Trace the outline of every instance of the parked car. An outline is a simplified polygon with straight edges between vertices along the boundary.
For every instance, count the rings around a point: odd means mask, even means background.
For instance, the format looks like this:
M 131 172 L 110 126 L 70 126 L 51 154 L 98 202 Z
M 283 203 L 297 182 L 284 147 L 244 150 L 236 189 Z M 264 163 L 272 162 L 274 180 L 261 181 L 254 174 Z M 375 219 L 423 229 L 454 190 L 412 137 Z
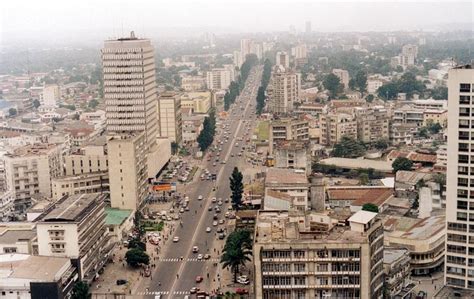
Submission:
M 128 281 L 124 279 L 118 279 L 116 282 L 117 285 L 123 285 L 128 283 Z
M 197 276 L 195 280 L 197 284 L 198 283 L 199 283 L 203 281 L 203 277 L 201 276 Z
M 236 289 L 236 294 L 241 295 L 247 294 L 249 293 L 247 289 L 239 288 Z

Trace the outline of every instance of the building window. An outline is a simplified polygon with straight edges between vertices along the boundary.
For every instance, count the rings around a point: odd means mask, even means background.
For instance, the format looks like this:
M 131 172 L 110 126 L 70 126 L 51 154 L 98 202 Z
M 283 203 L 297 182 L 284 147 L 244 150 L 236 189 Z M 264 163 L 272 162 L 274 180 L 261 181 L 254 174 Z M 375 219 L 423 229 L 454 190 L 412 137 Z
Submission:
M 460 92 L 470 92 L 471 87 L 469 83 L 461 83 L 460 86 Z
M 468 104 L 469 106 L 470 102 L 470 96 L 462 95 L 461 94 L 459 101 L 460 104 Z
M 469 140 L 469 132 L 465 131 L 460 131 L 458 132 L 459 140 Z
M 460 221 L 467 221 L 467 213 L 463 212 L 457 212 L 457 220 Z

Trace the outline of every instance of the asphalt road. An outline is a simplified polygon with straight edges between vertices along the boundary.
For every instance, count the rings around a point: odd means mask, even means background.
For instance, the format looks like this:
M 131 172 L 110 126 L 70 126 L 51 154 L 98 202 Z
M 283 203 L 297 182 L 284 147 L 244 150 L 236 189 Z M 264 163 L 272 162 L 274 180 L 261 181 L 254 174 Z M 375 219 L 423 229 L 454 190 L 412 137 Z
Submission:
M 212 226 L 214 211 L 208 211 L 208 207 L 217 205 L 211 202 L 212 197 L 223 198 L 230 198 L 229 178 L 232 171 L 242 157 L 237 156 L 244 142 L 238 141 L 239 136 L 244 138 L 247 124 L 242 121 L 250 119 L 250 135 L 255 125 L 255 115 L 251 112 L 255 112 L 257 90 L 260 85 L 262 68 L 260 66 L 253 69 L 240 96 L 230 110 L 235 112 L 235 116 L 232 112 L 224 123 L 230 125 L 229 141 L 223 144 L 220 159 L 225 160 L 226 164 L 218 163 L 213 167 L 215 157 L 211 161 L 203 160 L 201 167 L 206 168 L 212 173 L 217 173 L 217 178 L 215 182 L 199 180 L 186 186 L 186 195 L 190 197 L 189 210 L 182 217 L 183 226 L 178 225 L 172 237 L 176 236 L 180 238 L 179 243 L 170 243 L 159 261 L 155 262 L 156 267 L 151 280 L 145 279 L 138 290 L 138 294 L 143 295 L 147 298 L 153 298 L 157 295 L 161 295 L 161 298 L 182 298 L 187 295 L 192 287 L 196 286 L 205 291 L 212 291 L 206 288 L 212 279 L 213 275 L 207 278 L 207 273 L 217 270 L 212 264 L 218 262 L 220 255 L 213 251 L 213 246 L 224 242 L 216 239 L 216 228 L 226 225 Z M 197 256 L 199 254 L 211 253 L 211 259 L 206 261 L 197 261 Z M 225 219 L 224 214 L 231 203 L 223 203 L 219 219 Z M 199 284 L 195 282 L 196 276 L 202 276 L 205 280 Z M 199 253 L 192 252 L 193 246 L 199 246 Z M 196 198 L 201 194 L 205 199 L 200 201 Z M 205 227 L 211 227 L 212 231 L 208 234 Z M 217 186 L 217 191 L 212 191 L 214 186 Z M 239 142 L 238 148 L 234 145 Z M 220 133 L 215 140 L 220 138 Z M 244 107 L 243 112 L 240 107 Z M 233 152 L 234 157 L 230 157 Z M 221 131 L 218 127 L 217 131 Z

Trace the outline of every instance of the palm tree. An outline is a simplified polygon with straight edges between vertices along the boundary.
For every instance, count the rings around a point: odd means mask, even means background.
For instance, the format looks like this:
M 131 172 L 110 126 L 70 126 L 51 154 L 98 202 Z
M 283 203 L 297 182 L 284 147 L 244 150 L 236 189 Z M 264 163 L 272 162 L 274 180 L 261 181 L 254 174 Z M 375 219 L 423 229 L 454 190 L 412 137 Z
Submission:
M 72 297 L 70 298 L 77 299 L 87 299 L 91 298 L 91 294 L 89 292 L 89 288 L 88 284 L 82 281 L 78 281 L 74 286 L 72 292 Z
M 239 266 L 244 266 L 247 261 L 251 261 L 250 257 L 248 257 L 252 255 L 252 242 L 250 236 L 250 232 L 246 230 L 238 230 L 231 233 L 227 239 L 220 262 L 221 262 L 223 268 L 230 268 L 234 275 L 234 282 L 238 281 L 237 280 L 237 275 L 239 271 Z

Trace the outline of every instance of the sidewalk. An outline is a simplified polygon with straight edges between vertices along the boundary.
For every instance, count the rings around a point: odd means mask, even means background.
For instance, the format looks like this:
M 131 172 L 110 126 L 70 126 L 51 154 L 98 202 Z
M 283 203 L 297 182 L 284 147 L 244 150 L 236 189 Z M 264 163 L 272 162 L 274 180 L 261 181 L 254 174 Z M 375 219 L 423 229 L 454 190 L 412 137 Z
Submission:
M 423 291 L 427 293 L 427 298 L 432 298 L 437 291 L 443 287 L 444 281 L 444 273 L 440 272 L 436 273 L 434 273 L 431 277 L 429 276 L 424 276 L 418 277 L 412 276 L 411 279 L 416 285 L 414 289 L 415 296 L 419 291 Z

